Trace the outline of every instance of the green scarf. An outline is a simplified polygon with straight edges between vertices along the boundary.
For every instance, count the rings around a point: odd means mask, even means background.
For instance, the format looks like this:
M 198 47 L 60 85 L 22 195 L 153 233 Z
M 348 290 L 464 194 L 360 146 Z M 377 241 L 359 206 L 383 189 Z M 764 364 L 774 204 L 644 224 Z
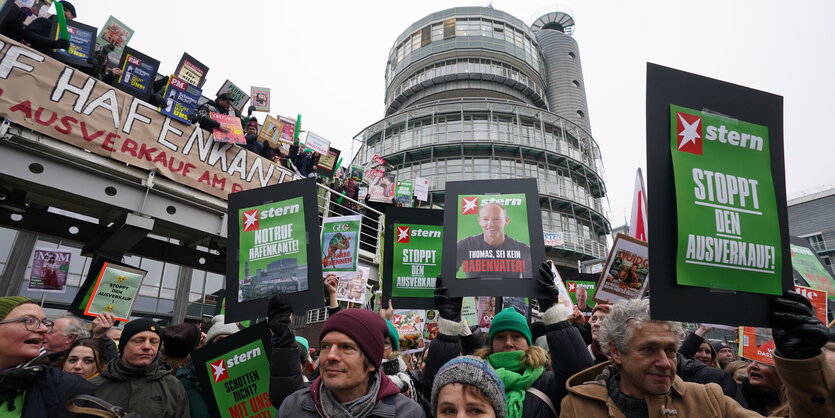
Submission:
M 522 362 L 525 352 L 523 351 L 513 351 L 509 352 L 495 353 L 488 357 L 489 363 L 492 365 L 505 387 L 506 408 L 507 412 L 506 417 L 511 418 L 521 418 L 526 391 L 541 375 L 545 369 L 541 366 L 535 369 L 527 368 Z

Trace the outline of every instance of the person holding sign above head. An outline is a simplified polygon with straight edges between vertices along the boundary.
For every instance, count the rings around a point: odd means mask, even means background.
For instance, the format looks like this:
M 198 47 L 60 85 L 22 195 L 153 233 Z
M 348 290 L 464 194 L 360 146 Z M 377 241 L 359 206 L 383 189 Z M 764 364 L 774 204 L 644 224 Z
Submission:
M 610 315 L 602 323 L 599 337 L 602 345 L 612 358 L 611 362 L 603 363 L 572 376 L 568 382 L 569 395 L 562 401 L 562 413 L 566 416 L 585 417 L 679 416 L 749 417 L 762 415 L 743 407 L 732 398 L 725 396 L 718 385 L 684 382 L 677 374 L 677 350 L 682 329 L 678 322 L 652 320 L 649 315 L 649 300 L 625 300 L 615 304 Z M 789 291 L 786 297 L 775 298 L 773 316 L 776 326 L 772 329 L 776 347 L 774 358 L 779 372 L 786 383 L 790 416 L 814 417 L 835 416 L 835 372 L 827 366 L 821 348 L 826 341 L 828 330 L 815 318 L 809 303 L 800 301 L 804 297 Z
M 124 327 L 119 346 L 120 357 L 108 363 L 100 375 L 90 381 L 97 386 L 93 394 L 128 411 L 135 412 L 144 417 L 169 417 L 173 418 L 190 417 L 189 403 L 184 387 L 176 377 L 160 363 L 159 354 L 162 338 L 160 326 L 150 319 L 141 318 L 128 322 Z
M 467 278 L 489 276 L 512 278 L 532 278 L 531 257 L 531 251 L 530 246 L 516 240 L 505 234 L 505 228 L 510 222 L 505 207 L 498 203 L 490 202 L 481 207 L 477 221 L 482 230 L 482 234 L 471 236 L 460 240 L 457 244 L 457 269 L 463 269 Z
M 344 309 L 327 319 L 320 333 L 319 377 L 311 383 L 310 387 L 301 389 L 286 397 L 281 404 L 278 416 L 299 418 L 308 417 L 426 417 L 419 405 L 400 393 L 400 389 L 382 372 L 381 365 L 384 354 L 384 342 L 389 333 L 388 327 L 383 319 L 374 312 L 362 309 Z M 277 312 L 270 312 L 270 327 L 274 334 L 278 331 L 284 340 L 291 309 L 284 308 Z M 275 403 L 274 389 L 273 372 L 271 378 L 271 400 Z M 283 304 L 271 304 L 270 309 L 279 309 Z M 294 368 L 296 375 L 301 374 L 297 363 Z M 300 377 L 293 381 L 301 387 Z M 272 359 L 277 360 L 274 352 Z
M 226 115 L 237 116 L 235 110 L 232 106 L 234 102 L 234 97 L 228 93 L 223 92 L 215 100 L 207 102 L 199 106 L 196 116 L 196 122 L 199 123 L 201 128 L 211 133 L 214 129 L 221 128 L 221 124 L 211 118 L 210 113 L 218 113 Z
M 57 19 L 56 15 L 48 18 L 40 17 L 36 19 L 24 28 L 22 35 L 24 40 L 35 49 L 41 52 L 50 53 L 54 49 L 66 49 L 70 47 L 70 42 L 62 38 L 54 39 L 52 31 L 53 25 L 53 20 Z M 73 21 L 77 16 L 75 8 L 69 1 L 60 1 L 67 21 Z
M 93 386 L 83 378 L 49 366 L 41 347 L 45 339 L 45 335 L 52 325 L 52 321 L 48 320 L 42 309 L 33 301 L 24 297 L 0 297 L 0 416 L 29 418 L 74 416 L 66 412 L 65 403 L 76 395 L 92 393 Z

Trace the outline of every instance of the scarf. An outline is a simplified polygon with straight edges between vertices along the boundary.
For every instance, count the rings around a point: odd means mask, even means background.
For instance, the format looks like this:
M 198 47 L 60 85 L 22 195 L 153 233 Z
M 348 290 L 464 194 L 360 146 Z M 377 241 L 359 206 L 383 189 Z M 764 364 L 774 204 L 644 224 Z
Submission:
M 648 418 L 648 408 L 645 400 L 633 398 L 621 392 L 619 388 L 619 375 L 615 375 L 607 381 L 607 390 L 610 397 L 618 409 L 626 416 L 632 418 Z
M 545 369 L 541 366 L 535 369 L 528 368 L 521 362 L 526 352 L 522 351 L 513 351 L 509 352 L 495 353 L 488 357 L 488 360 L 495 370 L 505 387 L 505 394 L 507 409 L 506 417 L 511 418 L 522 418 L 523 404 L 527 390 L 542 374 Z
M 321 381 L 319 386 L 321 408 L 326 418 L 365 418 L 370 414 L 377 402 L 377 396 L 380 388 L 381 380 L 375 373 L 371 375 L 369 382 L 369 390 L 367 394 L 359 398 L 345 403 L 341 403 L 335 399 L 331 391 Z

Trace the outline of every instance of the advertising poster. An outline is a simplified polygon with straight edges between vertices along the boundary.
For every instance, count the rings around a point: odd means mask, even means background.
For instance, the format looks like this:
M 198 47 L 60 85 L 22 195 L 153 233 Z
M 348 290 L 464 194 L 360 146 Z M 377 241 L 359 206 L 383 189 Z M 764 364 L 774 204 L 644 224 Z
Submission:
M 482 296 L 477 298 L 477 306 L 478 324 L 482 331 L 488 331 L 496 312 L 496 298 L 494 297 Z
M 340 156 L 341 152 L 340 150 L 332 147 L 328 149 L 327 153 L 321 155 L 317 165 L 317 173 L 322 176 L 329 177 L 333 177 L 334 169 Z
M 587 320 L 591 317 L 591 312 L 597 303 L 593 301 L 593 298 L 596 293 L 597 282 L 589 281 L 568 280 L 565 282 L 568 294 L 572 303 L 578 305 L 578 309 L 583 313 Z M 584 301 L 584 307 L 580 306 L 583 299 Z
M 403 308 L 426 309 L 434 308 L 434 290 L 436 286 L 436 279 L 441 273 L 442 264 L 443 226 L 443 211 L 439 210 L 407 208 L 387 206 L 385 213 L 386 226 L 385 224 L 383 253 L 392 255 L 384 258 L 381 271 L 385 303 L 391 298 L 395 307 Z
M 132 268 L 126 266 L 112 265 L 105 262 L 93 284 L 91 293 L 84 310 L 84 316 L 95 316 L 101 313 L 111 313 L 117 321 L 128 322 L 137 295 L 146 271 Z
M 791 288 L 792 280 L 786 199 L 783 133 L 783 98 L 770 93 L 654 64 L 647 63 L 646 120 L 647 190 L 656 192 L 647 194 L 648 230 L 655 231 L 648 255 L 654 260 L 651 313 L 652 318 L 690 322 L 771 327 L 773 319 L 769 316 L 771 297 Z
M 767 126 L 674 105 L 670 109 L 672 163 L 675 177 L 678 229 L 676 275 L 678 284 L 701 287 L 777 295 L 783 294 L 780 276 L 782 259 L 781 240 L 769 149 L 769 131 Z
M 201 386 L 206 394 L 209 413 L 214 418 L 271 417 L 276 416 L 277 410 L 271 403 L 269 395 L 269 375 L 271 346 L 269 340 L 269 331 L 266 322 L 261 322 L 218 341 L 196 350 L 191 355 Z
M 295 132 L 297 128 L 297 121 L 283 116 L 278 116 L 278 118 L 281 123 L 282 128 L 281 133 L 279 138 L 280 142 L 288 144 L 288 150 L 290 145 L 296 144 L 295 136 Z
M 156 75 L 160 65 L 159 61 L 149 57 L 131 48 L 123 48 L 124 52 L 121 56 L 121 61 L 119 61 L 119 67 L 123 73 L 115 80 L 114 85 L 123 91 L 136 97 L 146 99 L 153 94 L 153 87 Z
M 239 255 L 238 272 L 239 282 L 238 303 L 268 297 L 277 293 L 289 294 L 306 291 L 311 287 L 308 280 L 307 248 L 305 244 L 307 235 L 304 213 L 305 206 L 302 196 L 251 207 L 239 209 L 236 217 L 242 219 L 239 229 Z
M 428 201 L 429 185 L 429 179 L 426 178 L 416 177 L 414 181 L 414 196 L 420 201 Z
M 272 148 L 280 148 L 285 155 L 289 153 L 289 149 L 293 142 L 293 136 L 294 122 L 281 118 L 278 119 L 271 116 L 267 115 L 259 133 L 259 141 L 268 142 Z
M 425 320 L 425 310 L 417 310 L 395 309 L 392 323 L 397 330 L 400 338 L 400 350 L 401 354 L 407 354 L 420 351 L 426 346 L 423 337 L 423 331 Z
M 315 209 L 317 200 L 315 179 L 309 178 L 234 193 L 229 196 L 227 217 L 226 290 L 228 294 L 226 316 L 226 322 L 242 321 L 268 316 L 268 298 L 277 293 L 287 294 L 295 315 L 306 315 L 308 310 L 322 307 L 324 295 L 321 267 L 320 233 L 318 215 Z
M 647 243 L 628 236 L 624 234 L 618 234 L 611 250 L 604 270 L 601 274 L 593 300 L 599 303 L 614 303 L 620 300 L 635 299 L 640 299 L 646 291 L 649 282 L 648 278 L 649 264 Z
M 306 139 L 304 145 L 306 149 L 309 149 L 316 153 L 323 155 L 327 154 L 328 150 L 330 146 L 330 141 L 312 132 L 308 131 Z
M 184 53 L 176 68 L 175 75 L 188 83 L 200 88 L 203 88 L 209 68 L 187 53 Z
M 835 300 L 835 281 L 828 271 L 823 265 L 815 253 L 808 247 L 791 243 L 790 247 L 792 267 L 811 287 L 826 292 L 830 300 Z M 796 239 L 792 238 L 793 242 Z
M 363 179 L 364 167 L 356 165 L 351 165 L 350 170 L 350 178 L 352 178 L 355 182 L 360 183 L 364 180 Z
M 251 86 L 251 92 L 252 104 L 255 108 L 256 111 L 265 112 L 270 112 L 270 89 L 265 87 L 259 87 Z
M 321 262 L 323 271 L 353 271 L 357 270 L 358 251 L 360 227 L 362 219 L 362 215 L 351 215 L 353 216 L 330 217 L 322 219 L 322 239 L 321 243 L 322 253 L 322 258 Z
M 162 114 L 190 125 L 192 121 L 189 121 L 188 116 L 197 112 L 198 103 L 202 93 L 201 89 L 177 77 L 172 75 L 169 80 L 164 90 L 163 95 L 166 105 L 165 107 L 161 107 L 157 110 Z
M 70 250 L 64 250 L 52 248 L 35 247 L 34 251 L 31 271 L 28 286 L 28 290 L 54 293 L 63 293 L 66 289 L 67 274 L 69 269 L 71 254 Z
M 96 41 L 99 46 L 114 45 L 114 50 L 108 54 L 108 61 L 115 63 L 119 62 L 124 50 L 134 33 L 132 29 L 111 15 L 107 20 Z
M 246 145 L 246 139 L 241 124 L 241 120 L 236 116 L 228 115 L 214 112 L 210 112 L 210 118 L 219 123 L 221 126 L 217 128 L 213 129 L 212 135 L 215 142 L 224 143 L 231 143 L 241 145 Z
M 396 178 L 394 172 L 384 171 L 378 176 L 368 177 L 368 170 L 366 170 L 365 178 L 368 183 L 368 190 L 369 200 L 374 202 L 389 203 L 393 202 L 395 191 Z
M 383 177 L 390 170 L 389 164 L 383 158 L 378 155 L 374 155 L 371 160 L 364 168 L 360 179 L 367 184 L 371 185 L 375 181 Z
M 324 272 L 324 280 L 334 275 L 338 281 L 336 289 L 336 300 L 341 301 L 348 302 L 353 304 L 364 305 L 366 301 L 365 299 L 366 287 L 370 273 L 370 268 L 366 267 L 358 267 L 357 271 L 330 271 Z
M 399 206 L 404 207 L 412 207 L 413 203 L 413 183 L 410 181 L 397 181 L 395 190 L 394 203 Z
M 562 232 L 544 232 L 544 245 L 552 247 L 560 246 L 564 245 L 564 241 Z
M 228 93 L 233 97 L 233 101 L 232 106 L 239 114 L 243 114 L 243 111 L 246 105 L 250 101 L 250 96 L 244 91 L 229 80 L 227 79 L 217 92 L 217 96 L 223 93 Z
M 60 61 L 74 66 L 88 68 L 93 66 L 87 61 L 94 56 L 97 31 L 95 27 L 89 26 L 76 21 L 67 21 L 67 30 L 69 34 L 69 39 L 70 45 L 68 49 L 56 49 L 53 56 Z M 58 39 L 58 19 L 54 19 L 52 33 L 54 34 L 53 39 Z
M 527 212 L 526 195 L 522 193 L 459 196 L 456 213 L 458 217 L 457 240 L 457 265 L 456 278 L 533 278 Z
M 425 315 L 425 319 L 423 335 L 424 342 L 430 341 L 436 338 L 439 331 L 438 327 L 438 323 L 439 315 L 437 310 L 427 310 Z M 464 308 L 462 304 L 462 319 L 465 319 L 464 312 Z

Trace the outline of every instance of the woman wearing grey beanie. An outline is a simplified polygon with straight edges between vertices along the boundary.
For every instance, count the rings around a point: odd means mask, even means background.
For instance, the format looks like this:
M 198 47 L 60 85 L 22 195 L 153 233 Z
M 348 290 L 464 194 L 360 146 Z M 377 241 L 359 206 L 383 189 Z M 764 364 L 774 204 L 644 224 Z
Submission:
M 448 361 L 438 372 L 433 383 L 431 399 L 432 407 L 436 418 L 443 418 L 458 417 L 461 412 L 467 417 L 504 418 L 506 409 L 504 390 L 504 385 L 496 373 L 486 360 L 476 356 L 461 356 Z

